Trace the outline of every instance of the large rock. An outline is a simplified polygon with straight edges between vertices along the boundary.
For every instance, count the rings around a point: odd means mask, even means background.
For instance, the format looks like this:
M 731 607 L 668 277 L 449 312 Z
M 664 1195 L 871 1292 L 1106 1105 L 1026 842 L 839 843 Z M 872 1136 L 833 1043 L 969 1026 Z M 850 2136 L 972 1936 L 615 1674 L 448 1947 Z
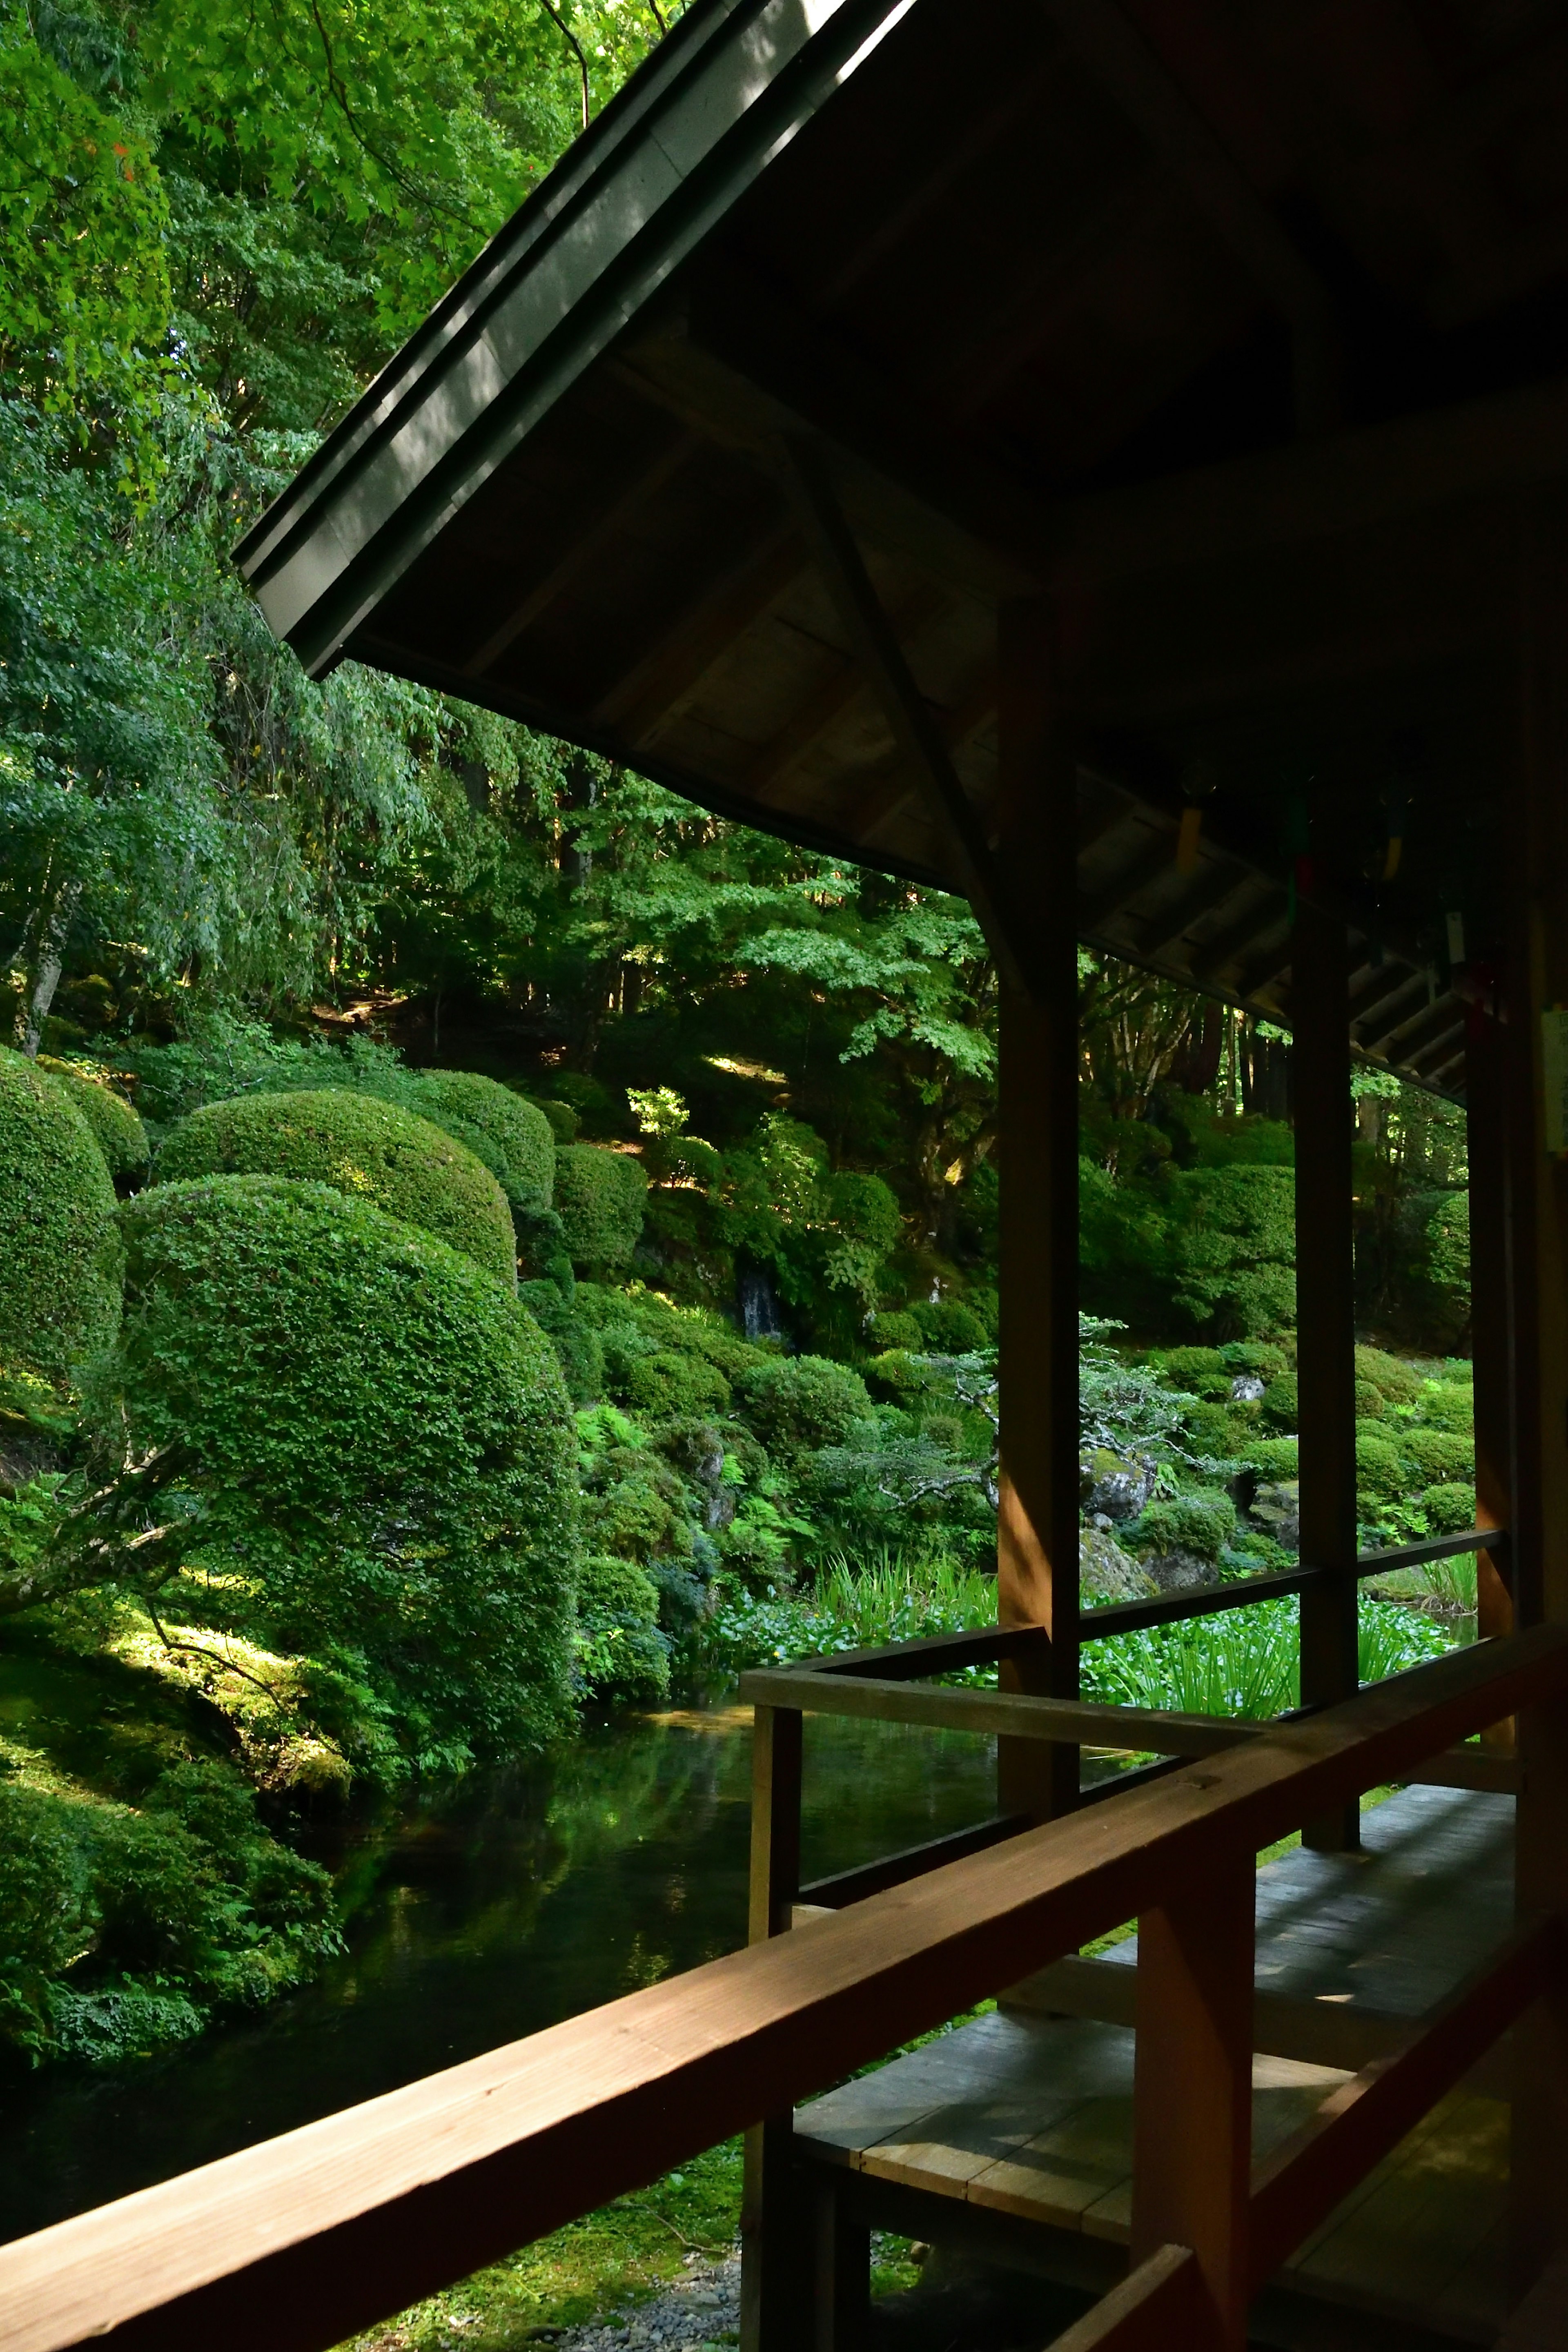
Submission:
M 1173 1549 L 1164 1553 L 1142 1555 L 1141 1565 L 1156 1591 L 1163 1593 L 1181 1592 L 1216 1585 L 1220 1580 L 1218 1567 L 1215 1561 L 1184 1549 Z
M 1300 1488 L 1298 1480 L 1259 1486 L 1255 1494 L 1247 1515 L 1262 1532 L 1289 1551 L 1299 1551 L 1300 1532 Z
M 1080 1475 L 1086 1515 L 1115 1522 L 1129 1520 L 1140 1515 L 1154 1493 L 1158 1465 L 1147 1456 L 1120 1455 L 1107 1448 L 1098 1448 L 1080 1461 Z
M 1121 1601 L 1151 1597 L 1157 1589 L 1142 1564 L 1118 1544 L 1109 1528 L 1089 1526 L 1081 1529 L 1079 1544 L 1079 1585 L 1081 1596 L 1091 1601 Z
M 1243 1373 L 1232 1379 L 1230 1389 L 1231 1402 L 1247 1403 L 1259 1402 L 1265 1393 L 1266 1382 L 1255 1374 Z

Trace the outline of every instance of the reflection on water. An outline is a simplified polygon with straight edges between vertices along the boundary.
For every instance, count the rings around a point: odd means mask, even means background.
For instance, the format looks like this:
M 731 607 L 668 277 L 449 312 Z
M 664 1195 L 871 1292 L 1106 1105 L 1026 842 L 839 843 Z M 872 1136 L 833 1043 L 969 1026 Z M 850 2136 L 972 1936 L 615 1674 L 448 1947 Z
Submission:
M 0 2121 L 0 2237 L 12 2237 L 384 2091 L 731 1949 L 743 1940 L 749 1821 L 750 1709 L 686 1708 L 590 1730 L 543 1765 L 502 1770 L 425 1793 L 396 1813 L 344 1826 L 315 1849 L 338 1873 L 349 1950 L 310 1990 L 183 2047 L 108 2068 L 47 2071 L 8 2095 Z M 816 1717 L 807 1724 L 803 1873 L 817 1876 L 964 1825 L 994 1810 L 994 1760 L 990 1742 L 896 1727 Z

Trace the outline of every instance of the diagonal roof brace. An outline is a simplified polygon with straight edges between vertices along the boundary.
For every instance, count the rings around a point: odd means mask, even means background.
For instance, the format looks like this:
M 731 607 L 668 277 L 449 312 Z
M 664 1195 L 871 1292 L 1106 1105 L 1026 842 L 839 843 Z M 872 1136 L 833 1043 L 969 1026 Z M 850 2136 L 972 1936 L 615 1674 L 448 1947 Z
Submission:
M 955 878 L 969 899 L 999 970 L 1007 982 L 1034 999 L 1039 995 L 1037 966 L 1029 946 L 1029 929 L 1011 904 L 977 812 L 954 768 L 942 735 L 912 676 L 816 446 L 793 436 L 781 444 L 784 475 L 798 510 L 803 534 L 811 549 L 838 617 L 900 749 L 914 770 L 925 800 L 948 848 Z

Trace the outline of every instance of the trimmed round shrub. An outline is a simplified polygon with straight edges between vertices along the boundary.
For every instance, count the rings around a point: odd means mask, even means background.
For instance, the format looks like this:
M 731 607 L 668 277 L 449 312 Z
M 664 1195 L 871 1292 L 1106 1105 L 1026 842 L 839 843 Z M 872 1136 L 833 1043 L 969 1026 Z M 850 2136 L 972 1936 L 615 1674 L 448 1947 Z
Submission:
M 151 1159 L 148 1136 L 138 1113 L 128 1099 L 105 1081 L 75 1065 L 49 1056 L 38 1055 L 37 1066 L 61 1085 L 90 1127 L 115 1184 L 132 1187 L 144 1177 Z
M 1402 1451 L 1426 1480 L 1436 1483 L 1470 1480 L 1474 1475 L 1474 1445 L 1472 1437 L 1458 1432 L 1408 1426 L 1399 1433 L 1398 1441 Z
M 923 1336 L 923 1345 L 928 1351 L 950 1355 L 970 1353 L 983 1349 L 989 1343 L 985 1326 L 968 1306 L 958 1300 L 943 1300 L 931 1303 L 922 1302 L 910 1310 L 910 1318 Z
M 68 1381 L 112 1339 L 120 1307 L 113 1184 L 94 1134 L 66 1087 L 18 1053 L 0 1047 L 0 1369 Z
M 160 1152 L 156 1174 L 158 1183 L 219 1174 L 274 1176 L 323 1183 L 449 1244 L 510 1286 L 516 1286 L 514 1242 L 510 1209 L 499 1183 L 466 1148 L 422 1117 L 376 1097 L 334 1088 L 241 1097 L 192 1112 L 171 1131 Z
M 1253 1438 L 1247 1446 L 1245 1458 L 1247 1465 L 1255 1470 L 1261 1482 L 1272 1484 L 1295 1480 L 1299 1475 L 1299 1439 L 1293 1435 L 1272 1438 Z
M 1476 1524 L 1476 1496 L 1473 1486 L 1455 1481 L 1431 1485 L 1421 1495 L 1420 1503 L 1433 1534 L 1438 1536 L 1464 1532 Z
M 1205 1560 L 1217 1561 L 1237 1535 L 1236 1507 L 1229 1496 L 1216 1489 L 1159 1499 L 1147 1505 L 1131 1535 L 1141 1549 L 1158 1552 L 1183 1551 Z
M 435 1766 L 531 1745 L 557 1729 L 566 1710 L 572 1596 L 577 1567 L 576 1444 L 572 1414 L 552 1348 L 524 1308 L 465 1254 L 327 1185 L 243 1174 L 158 1185 L 123 1208 L 128 1302 L 110 1403 L 122 1407 L 132 1452 L 174 1448 L 169 1477 L 195 1502 L 183 1559 L 218 1581 L 167 1593 L 165 1608 L 233 1609 L 236 1629 L 276 1652 L 304 1652 L 363 1674 L 389 1701 L 413 1757 Z
M 1472 1386 L 1453 1381 L 1423 1384 L 1417 1402 L 1422 1421 L 1432 1428 L 1471 1436 L 1474 1426 L 1474 1401 Z
M 554 1174 L 554 1136 L 545 1113 L 508 1087 L 478 1073 L 436 1069 L 414 1073 L 410 1087 L 416 1108 L 434 1123 L 458 1134 L 499 1177 L 510 1202 L 518 1208 L 543 1211 L 552 1207 Z M 475 1131 L 490 1148 L 482 1150 L 473 1139 Z
M 872 1405 L 864 1382 L 858 1374 L 830 1359 L 805 1355 L 764 1361 L 746 1372 L 740 1381 L 747 1419 L 766 1445 L 787 1454 L 842 1444 L 857 1423 L 871 1418 Z
M 925 1334 L 913 1314 L 903 1311 L 881 1311 L 871 1317 L 868 1335 L 872 1344 L 879 1352 L 893 1349 L 921 1351 L 925 1345 Z
M 1299 1419 L 1299 1391 L 1297 1375 L 1289 1373 L 1270 1381 L 1259 1403 L 1260 1416 L 1266 1423 L 1282 1433 L 1295 1433 Z
M 554 1142 L 558 1145 L 570 1144 L 576 1139 L 581 1123 L 579 1113 L 569 1105 L 557 1099 L 547 1098 L 539 1100 L 536 1107 L 548 1123 Z
M 728 1412 L 732 1400 L 730 1383 L 717 1367 L 693 1353 L 659 1349 L 627 1360 L 620 1385 L 626 1402 L 645 1414 L 686 1416 Z
M 566 1247 L 574 1265 L 611 1268 L 628 1265 L 642 1228 L 647 1184 L 647 1175 L 637 1158 L 591 1145 L 573 1144 L 555 1150 L 554 1206 L 564 1231 Z
M 1238 1432 L 1238 1426 L 1224 1405 L 1211 1401 L 1198 1400 L 1184 1410 L 1183 1423 L 1190 1449 L 1196 1454 L 1216 1459 L 1227 1459 L 1236 1454 L 1244 1441 Z
M 1422 1385 L 1419 1374 L 1408 1364 L 1384 1351 L 1367 1345 L 1356 1345 L 1354 1351 L 1354 1365 L 1358 1393 L 1363 1382 L 1389 1404 L 1413 1404 L 1418 1401 Z
M 1218 1351 L 1225 1366 L 1232 1376 L 1248 1374 L 1261 1379 L 1267 1383 L 1288 1373 L 1290 1362 L 1283 1349 L 1262 1341 L 1236 1341 L 1227 1343 Z
M 1407 1481 L 1397 1447 L 1385 1435 L 1358 1428 L 1355 1447 L 1357 1492 L 1383 1500 L 1394 1500 L 1405 1490 Z
M 1172 1386 L 1203 1396 L 1228 1396 L 1230 1376 L 1225 1357 L 1218 1349 L 1194 1347 L 1180 1347 L 1162 1352 L 1158 1365 Z M 1201 1385 L 1206 1382 L 1223 1385 Z

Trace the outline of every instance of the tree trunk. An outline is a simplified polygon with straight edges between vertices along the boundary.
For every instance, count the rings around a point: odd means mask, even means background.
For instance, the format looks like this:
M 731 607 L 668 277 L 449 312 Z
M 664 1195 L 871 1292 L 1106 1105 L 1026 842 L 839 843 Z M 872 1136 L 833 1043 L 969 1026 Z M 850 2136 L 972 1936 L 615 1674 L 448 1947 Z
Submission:
M 38 1052 L 43 1024 L 48 1014 L 63 968 L 64 950 L 81 892 L 80 881 L 63 882 L 42 908 L 37 926 L 26 937 L 16 962 L 22 977 L 14 1022 L 13 1041 L 16 1048 L 32 1059 Z

